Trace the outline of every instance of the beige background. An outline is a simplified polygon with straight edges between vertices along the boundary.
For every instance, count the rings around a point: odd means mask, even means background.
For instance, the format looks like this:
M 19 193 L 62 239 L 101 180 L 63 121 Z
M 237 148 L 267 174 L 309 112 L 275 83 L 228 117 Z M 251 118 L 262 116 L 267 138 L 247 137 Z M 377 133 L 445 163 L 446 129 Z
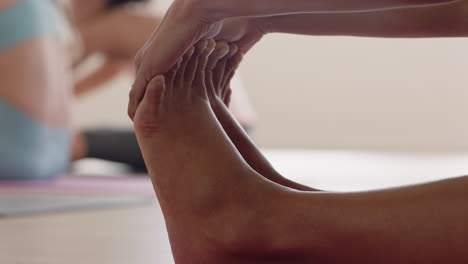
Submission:
M 271 35 L 262 40 L 247 56 L 240 70 L 246 86 L 258 113 L 258 122 L 255 136 L 260 146 L 274 148 L 367 149 L 390 150 L 468 150 L 468 144 L 468 92 L 467 87 L 468 39 L 444 39 L 396 40 L 338 37 L 308 37 L 288 35 Z M 131 126 L 126 116 L 127 95 L 131 84 L 131 76 L 121 76 L 101 91 L 76 103 L 75 119 L 78 126 L 87 127 L 96 125 Z

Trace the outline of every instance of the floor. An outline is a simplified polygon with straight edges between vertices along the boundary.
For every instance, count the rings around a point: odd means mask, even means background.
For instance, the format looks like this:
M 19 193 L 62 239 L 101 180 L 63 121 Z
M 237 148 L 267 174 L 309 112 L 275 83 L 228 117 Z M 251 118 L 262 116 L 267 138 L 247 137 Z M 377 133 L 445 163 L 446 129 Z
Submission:
M 60 264 L 64 263 L 113 264 L 173 263 L 163 217 L 159 207 L 156 203 L 152 205 L 132 207 L 122 209 L 94 210 L 30 217 L 11 218 L 0 221 L 0 264 Z M 279 171 L 294 180 L 314 187 L 328 190 L 351 191 L 388 187 L 440 179 L 468 174 L 468 153 L 417 153 L 371 152 L 319 151 L 306 151 L 294 150 L 288 151 L 266 150 L 265 153 Z

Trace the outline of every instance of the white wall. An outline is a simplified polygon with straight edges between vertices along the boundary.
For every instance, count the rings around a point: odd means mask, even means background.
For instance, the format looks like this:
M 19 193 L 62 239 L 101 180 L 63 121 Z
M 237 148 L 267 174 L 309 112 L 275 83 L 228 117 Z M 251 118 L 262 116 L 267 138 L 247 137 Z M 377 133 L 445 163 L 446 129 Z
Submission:
M 259 112 L 258 141 L 262 146 L 277 147 L 415 149 L 468 149 L 468 76 L 467 72 L 468 58 L 468 40 L 460 39 L 430 40 L 395 40 L 328 37 L 305 37 L 278 35 L 265 38 L 246 59 L 242 69 L 244 78 Z
M 396 40 L 332 37 L 308 37 L 284 35 L 276 35 L 267 37 L 252 50 L 243 63 L 241 71 L 259 117 L 256 138 L 261 147 L 300 148 L 339 148 L 394 150 L 392 149 L 426 150 L 468 150 L 468 144 L 468 40 L 462 39 Z M 84 99 L 75 106 L 76 121 L 79 126 L 106 125 L 130 126 L 126 113 L 127 94 L 132 80 L 127 76 L 115 81 L 110 87 Z

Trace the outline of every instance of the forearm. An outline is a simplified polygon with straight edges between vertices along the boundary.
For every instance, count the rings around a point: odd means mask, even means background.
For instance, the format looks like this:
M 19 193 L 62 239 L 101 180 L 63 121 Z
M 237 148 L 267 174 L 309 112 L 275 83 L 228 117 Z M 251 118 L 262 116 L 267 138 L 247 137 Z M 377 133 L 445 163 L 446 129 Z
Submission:
M 160 23 L 161 17 L 142 15 L 131 11 L 123 10 L 118 10 L 111 13 L 87 24 L 79 26 L 78 30 L 82 38 L 84 46 L 83 56 L 87 56 L 94 53 L 103 53 L 107 55 L 124 59 L 133 59 L 139 50 L 150 36 L 155 27 Z
M 118 74 L 124 70 L 126 62 L 108 60 L 96 71 L 82 80 L 75 84 L 74 92 L 74 96 L 79 97 L 90 92 L 94 90 L 103 84 L 112 79 Z
M 468 177 L 463 177 L 432 183 L 388 190 L 360 193 L 337 194 L 317 193 L 291 193 L 291 200 L 284 199 L 290 211 L 284 218 L 293 219 L 301 224 L 290 227 L 290 230 L 283 229 L 285 234 L 291 233 L 289 243 L 306 252 L 313 252 L 319 260 L 323 256 L 331 263 L 349 262 L 376 263 L 468 263 L 468 256 L 466 249 L 466 238 L 468 234 L 468 211 L 465 207 L 468 203 Z M 339 250 L 339 254 L 334 254 L 333 250 Z M 276 219 L 280 224 L 283 219 Z M 302 245 L 309 245 L 308 249 Z M 288 239 L 287 235 L 282 239 Z
M 246 16 L 266 16 L 305 13 L 330 12 L 347 12 L 366 11 L 386 9 L 444 4 L 457 1 L 458 0 L 349 0 L 345 1 L 341 0 L 228 0 L 222 1 L 214 0 L 198 0 L 193 2 L 197 4 L 206 5 L 207 13 L 218 19 L 223 19 L 231 17 Z
M 261 152 L 239 124 L 229 112 L 227 108 L 223 106 L 218 107 L 213 107 L 214 112 L 223 128 L 246 162 L 258 173 L 270 180 L 283 186 L 302 191 L 318 191 L 285 178 L 278 172 L 277 172 Z
M 328 13 L 302 14 L 257 18 L 257 23 L 267 32 L 287 33 L 309 35 L 334 35 L 355 36 L 378 37 L 439 37 L 462 36 L 468 35 L 468 6 L 466 0 L 453 4 L 415 8 L 398 9 L 367 12 L 345 13 Z

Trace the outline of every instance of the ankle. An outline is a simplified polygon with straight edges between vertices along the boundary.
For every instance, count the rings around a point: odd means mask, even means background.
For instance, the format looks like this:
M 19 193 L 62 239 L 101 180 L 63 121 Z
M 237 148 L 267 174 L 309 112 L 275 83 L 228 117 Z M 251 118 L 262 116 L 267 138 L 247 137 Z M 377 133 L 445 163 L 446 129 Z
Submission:
M 281 243 L 278 243 L 277 228 L 279 223 L 276 223 L 275 216 L 281 214 L 281 210 L 277 205 L 276 200 L 281 199 L 284 189 L 275 187 L 268 183 L 261 181 L 260 185 L 249 187 L 243 190 L 239 195 L 242 195 L 242 199 L 237 198 L 236 207 L 230 208 L 230 211 L 223 213 L 219 219 L 224 220 L 224 225 L 222 229 L 219 229 L 218 235 L 214 238 L 219 246 L 226 252 L 233 255 L 252 256 L 265 256 L 271 254 L 272 252 L 281 254 L 284 250 Z

